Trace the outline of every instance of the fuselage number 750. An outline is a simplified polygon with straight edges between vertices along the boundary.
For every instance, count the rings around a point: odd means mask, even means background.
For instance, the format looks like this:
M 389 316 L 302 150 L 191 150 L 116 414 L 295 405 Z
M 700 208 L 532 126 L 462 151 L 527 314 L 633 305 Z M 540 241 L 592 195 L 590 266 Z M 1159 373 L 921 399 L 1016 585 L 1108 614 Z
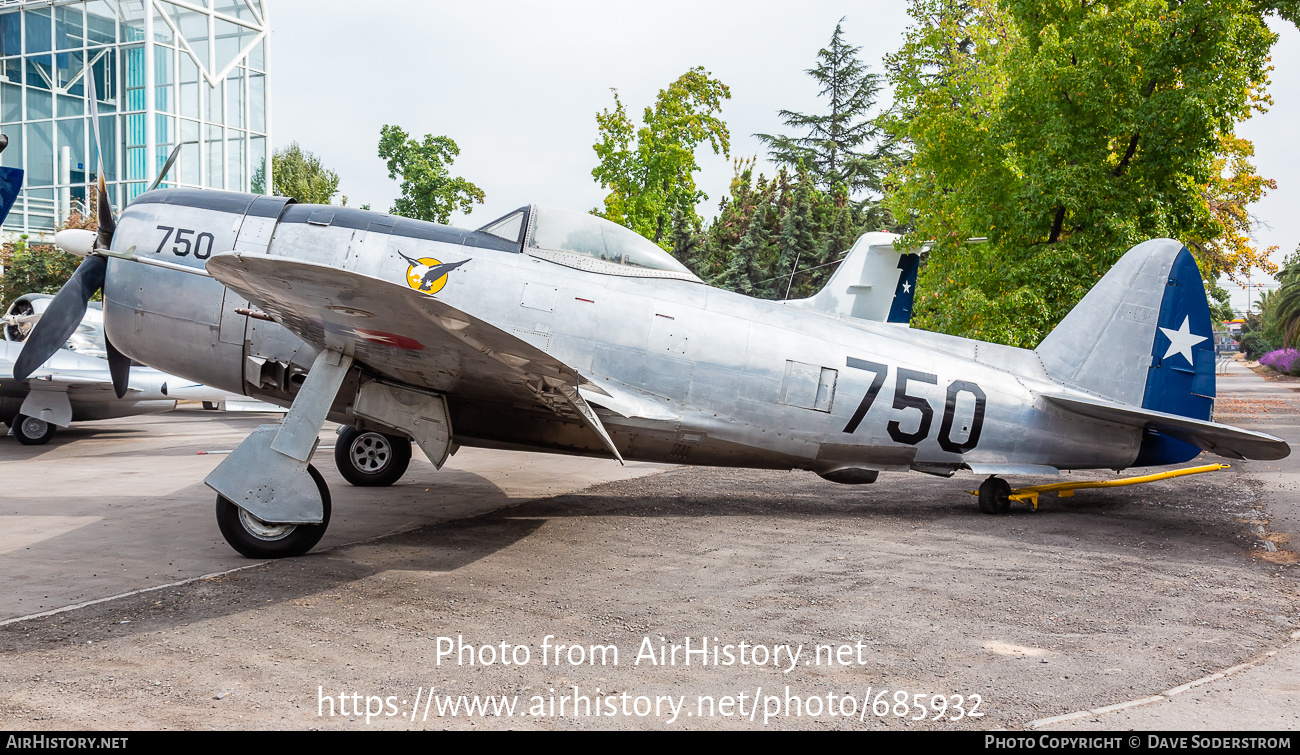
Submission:
M 215 237 L 210 233 L 202 232 L 195 235 L 197 231 L 164 226 L 157 226 L 158 230 L 167 231 L 155 252 L 159 254 L 163 252 L 169 240 L 173 240 L 172 252 L 177 256 L 183 257 L 188 256 L 192 253 L 196 259 L 205 260 L 211 256 Z
M 985 392 L 974 382 L 957 379 L 948 386 L 938 441 L 943 450 L 953 453 L 963 453 L 976 447 L 981 435 L 987 400 Z M 920 420 L 915 432 L 905 432 L 899 420 L 890 420 L 886 428 L 889 435 L 895 442 L 916 445 L 928 436 L 932 427 L 934 410 L 925 398 L 908 394 L 909 382 L 938 385 L 937 375 L 899 367 L 897 371 L 893 402 L 894 410 L 914 409 L 919 412 Z M 886 380 L 889 367 L 880 363 L 849 357 L 846 366 L 871 372 L 874 376 L 865 395 L 842 432 L 854 433 L 875 401 Z M 957 397 L 962 393 L 969 393 L 976 401 L 966 440 L 959 442 L 952 440 L 952 431 L 955 420 Z

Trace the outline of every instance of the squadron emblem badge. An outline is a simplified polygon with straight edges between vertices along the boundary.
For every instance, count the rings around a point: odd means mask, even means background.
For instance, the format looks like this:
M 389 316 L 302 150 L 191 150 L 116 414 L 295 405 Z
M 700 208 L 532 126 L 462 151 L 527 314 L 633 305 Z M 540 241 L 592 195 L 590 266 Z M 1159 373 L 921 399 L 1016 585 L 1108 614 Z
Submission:
M 398 251 L 398 255 L 409 263 L 406 275 L 406 283 L 413 289 L 432 295 L 437 293 L 447 284 L 447 274 L 451 271 L 469 261 L 468 259 L 453 263 L 443 263 L 436 259 L 427 257 L 418 259 L 412 258 Z

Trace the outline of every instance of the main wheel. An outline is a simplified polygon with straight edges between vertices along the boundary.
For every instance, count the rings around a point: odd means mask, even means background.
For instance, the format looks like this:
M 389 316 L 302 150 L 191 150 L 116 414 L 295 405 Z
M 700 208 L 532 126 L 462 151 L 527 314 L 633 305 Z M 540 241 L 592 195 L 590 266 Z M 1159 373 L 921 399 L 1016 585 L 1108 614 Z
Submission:
M 979 509 L 986 514 L 1003 514 L 1008 512 L 1010 508 L 1010 499 L 1011 487 L 1006 481 L 996 477 L 989 477 L 980 485 L 978 493 Z
M 42 445 L 48 443 L 54 435 L 57 428 L 55 424 L 36 418 L 20 414 L 16 416 L 12 428 L 15 436 L 22 445 Z
M 389 435 L 371 431 L 362 432 L 350 426 L 340 435 L 335 447 L 335 460 L 339 473 L 350 483 L 357 486 L 388 486 L 398 481 L 408 468 L 412 452 L 411 441 L 401 436 Z
M 218 495 L 216 505 L 216 518 L 223 536 L 231 547 L 246 557 L 259 559 L 292 557 L 304 554 L 317 544 L 327 529 L 331 514 L 331 497 L 322 476 L 314 466 L 308 465 L 307 469 L 321 494 L 323 505 L 322 523 L 313 525 L 273 523 L 261 520 L 239 507 L 224 496 Z

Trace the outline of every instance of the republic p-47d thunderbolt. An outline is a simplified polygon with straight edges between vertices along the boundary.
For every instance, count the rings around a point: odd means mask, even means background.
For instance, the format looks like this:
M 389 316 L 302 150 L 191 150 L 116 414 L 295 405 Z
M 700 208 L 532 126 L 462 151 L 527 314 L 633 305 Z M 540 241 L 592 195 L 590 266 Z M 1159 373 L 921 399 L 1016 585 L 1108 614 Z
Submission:
M 988 514 L 1007 510 L 1010 488 L 1001 476 L 1180 464 L 1206 451 L 1234 459 L 1280 459 L 1290 452 L 1284 440 L 1210 421 L 1216 386 L 1211 321 L 1200 272 L 1181 242 L 1151 240 L 1130 250 L 1034 351 L 916 330 L 853 308 L 862 284 L 846 262 L 819 296 L 797 302 L 762 301 L 708 286 L 656 245 L 621 226 L 590 215 L 529 205 L 474 231 L 352 209 L 297 204 L 290 198 L 166 188 L 140 195 L 115 219 L 102 201 L 100 231 L 64 231 L 55 242 L 87 258 L 29 337 L 16 373 L 42 363 L 51 344 L 62 344 L 55 309 L 73 323 L 89 297 L 102 286 L 109 358 L 120 381 L 133 360 L 222 389 L 291 407 L 282 423 L 258 427 L 205 480 L 217 493 L 217 520 L 229 544 L 249 557 L 303 554 L 318 542 L 330 520 L 330 493 L 310 461 L 326 420 L 343 424 L 335 461 L 353 484 L 390 484 L 403 474 L 413 441 L 438 468 L 461 446 L 545 451 L 681 464 L 807 470 L 841 483 L 872 483 L 881 471 L 910 470 L 946 476 L 964 468 L 984 477 L 978 504 Z M 914 283 L 914 255 L 892 256 L 900 261 L 900 291 Z

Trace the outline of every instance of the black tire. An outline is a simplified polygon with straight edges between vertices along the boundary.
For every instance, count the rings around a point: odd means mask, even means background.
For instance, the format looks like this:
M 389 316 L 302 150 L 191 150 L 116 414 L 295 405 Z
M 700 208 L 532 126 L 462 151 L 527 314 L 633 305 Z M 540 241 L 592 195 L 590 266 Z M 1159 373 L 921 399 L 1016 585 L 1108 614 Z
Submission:
M 43 445 L 49 442 L 55 434 L 57 426 L 52 423 L 32 417 L 20 414 L 15 417 L 12 426 L 15 438 L 23 445 Z
M 279 525 L 263 522 L 252 516 L 223 496 L 218 495 L 216 505 L 216 518 L 223 536 L 229 545 L 244 556 L 256 559 L 274 559 L 298 556 L 307 552 L 319 542 L 328 527 L 331 515 L 331 496 L 323 478 L 314 466 L 308 465 L 307 469 L 321 494 L 323 505 L 323 519 L 319 525 Z
M 357 486 L 389 486 L 398 481 L 406 472 L 410 462 L 412 451 L 411 441 L 404 437 L 370 431 L 362 432 L 353 427 L 348 427 L 339 435 L 334 451 L 336 466 L 341 475 L 351 484 Z
M 1011 487 L 1006 481 L 996 477 L 989 477 L 980 486 L 978 495 L 979 507 L 982 512 L 988 514 L 1006 514 L 1010 508 L 1010 499 Z
M 218 403 L 214 402 L 206 401 L 202 401 L 202 408 L 205 410 L 217 410 L 219 407 Z

